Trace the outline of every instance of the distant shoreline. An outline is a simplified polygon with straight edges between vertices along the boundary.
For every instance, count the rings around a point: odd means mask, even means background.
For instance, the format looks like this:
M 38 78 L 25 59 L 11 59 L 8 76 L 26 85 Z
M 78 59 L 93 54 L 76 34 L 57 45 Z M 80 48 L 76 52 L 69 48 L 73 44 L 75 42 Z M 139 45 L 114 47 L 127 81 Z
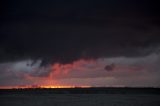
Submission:
M 84 88 L 76 87 L 74 88 L 33 88 L 17 89 L 0 89 L 0 94 L 153 94 L 160 95 L 160 88 L 144 87 L 143 88 L 137 87 L 96 87 Z

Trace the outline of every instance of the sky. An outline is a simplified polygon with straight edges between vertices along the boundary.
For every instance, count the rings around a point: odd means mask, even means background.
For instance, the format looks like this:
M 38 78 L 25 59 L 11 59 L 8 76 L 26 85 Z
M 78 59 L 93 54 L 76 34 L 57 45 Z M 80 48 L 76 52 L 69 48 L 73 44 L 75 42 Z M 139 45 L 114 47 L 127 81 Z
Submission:
M 68 0 L 5 0 L 1 6 L 2 11 L 0 17 L 0 86 L 44 85 L 61 85 L 84 86 L 82 85 L 91 86 L 104 86 L 111 87 L 109 86 L 141 87 L 160 87 L 160 40 L 160 18 L 158 2 L 155 0 L 74 0 L 76 1 Z

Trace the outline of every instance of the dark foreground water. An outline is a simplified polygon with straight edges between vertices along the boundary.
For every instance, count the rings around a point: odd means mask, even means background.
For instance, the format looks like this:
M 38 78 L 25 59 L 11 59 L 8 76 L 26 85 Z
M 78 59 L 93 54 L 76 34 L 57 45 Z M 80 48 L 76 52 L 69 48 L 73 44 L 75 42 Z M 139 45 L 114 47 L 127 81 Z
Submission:
M 154 92 L 148 92 L 148 93 L 141 91 L 144 93 L 120 92 L 118 94 L 118 92 L 98 93 L 83 93 L 84 92 L 79 93 L 73 92 L 75 93 L 71 93 L 67 90 L 63 90 L 63 93 L 61 92 L 53 93 L 53 92 L 46 90 L 38 90 L 40 91 L 34 90 L 35 91 L 29 90 L 31 91 L 25 91 L 21 90 L 19 91 L 1 91 L 0 94 L 0 106 L 160 106 L 160 94 L 158 94 L 158 91 Z

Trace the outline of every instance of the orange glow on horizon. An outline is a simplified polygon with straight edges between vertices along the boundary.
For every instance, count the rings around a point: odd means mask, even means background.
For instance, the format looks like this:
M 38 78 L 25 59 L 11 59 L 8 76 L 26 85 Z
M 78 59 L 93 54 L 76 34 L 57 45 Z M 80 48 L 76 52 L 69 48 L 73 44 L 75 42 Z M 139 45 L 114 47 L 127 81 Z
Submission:
M 66 64 L 56 63 L 52 64 L 50 68 L 51 68 L 48 75 L 46 76 L 41 77 L 37 76 L 33 76 L 29 74 L 24 74 L 23 77 L 24 80 L 29 81 L 31 82 L 31 86 L 30 84 L 28 85 L 13 86 L 15 85 L 11 86 L 0 86 L 0 89 L 21 89 L 38 88 L 88 88 L 92 86 L 81 85 L 83 86 L 77 86 L 76 84 L 74 85 L 70 84 L 72 85 L 67 85 L 67 82 L 66 84 L 64 83 L 60 83 L 62 82 L 58 80 L 61 79 L 63 79 L 63 77 L 69 76 L 71 72 L 76 70 L 77 72 L 77 70 L 82 72 L 86 71 L 87 66 L 88 64 L 93 65 L 97 64 L 96 63 L 96 61 L 91 59 L 90 60 L 80 59 L 81 60 L 77 60 L 71 63 Z
M 57 88 L 89 88 L 92 86 L 73 86 L 63 85 L 65 86 L 61 85 L 54 85 L 56 86 L 52 85 L 45 85 L 39 86 L 35 85 L 29 86 L 30 85 L 26 86 L 0 86 L 0 89 L 30 89 L 34 88 L 32 89 L 37 88 L 43 88 L 41 89 L 45 88 L 43 89 Z

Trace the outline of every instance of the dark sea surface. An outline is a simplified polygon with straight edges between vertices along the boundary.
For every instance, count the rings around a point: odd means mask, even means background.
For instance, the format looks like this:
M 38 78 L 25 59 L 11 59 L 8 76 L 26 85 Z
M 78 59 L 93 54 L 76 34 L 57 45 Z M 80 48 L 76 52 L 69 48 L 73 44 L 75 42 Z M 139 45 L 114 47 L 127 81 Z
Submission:
M 4 90 L 0 90 L 0 106 L 160 106 L 160 89 L 156 88 L 66 88 L 68 89 L 62 88 L 64 89 L 18 89 Z

